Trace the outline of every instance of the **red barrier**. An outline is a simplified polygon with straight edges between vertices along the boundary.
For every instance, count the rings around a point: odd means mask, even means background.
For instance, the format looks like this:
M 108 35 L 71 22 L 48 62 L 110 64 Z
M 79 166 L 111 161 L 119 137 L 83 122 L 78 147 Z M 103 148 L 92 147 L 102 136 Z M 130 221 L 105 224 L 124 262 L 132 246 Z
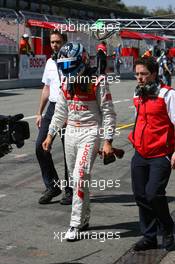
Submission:
M 41 55 L 43 51 L 42 42 L 42 41 L 41 37 L 34 37 L 33 35 L 32 40 L 32 41 L 34 52 L 36 55 Z

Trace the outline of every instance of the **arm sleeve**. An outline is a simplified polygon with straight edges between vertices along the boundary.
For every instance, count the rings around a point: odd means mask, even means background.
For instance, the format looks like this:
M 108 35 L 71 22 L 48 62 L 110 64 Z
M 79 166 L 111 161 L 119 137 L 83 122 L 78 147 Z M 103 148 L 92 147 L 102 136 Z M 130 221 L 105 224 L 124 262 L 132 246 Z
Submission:
M 59 93 L 58 101 L 56 103 L 55 107 L 55 111 L 50 124 L 49 129 L 48 135 L 49 134 L 53 137 L 63 126 L 67 119 L 68 113 L 68 111 L 67 102 L 62 90 L 60 88 Z
M 47 60 L 46 64 L 43 75 L 42 79 L 42 83 L 44 83 L 46 85 L 50 86 L 50 83 L 51 81 L 49 77 L 48 70 L 49 66 L 49 62 Z
M 173 89 L 169 91 L 165 94 L 165 101 L 167 109 L 168 115 L 173 125 L 175 126 L 175 90 Z
M 102 116 L 103 125 L 104 131 L 104 139 L 113 139 L 114 133 L 115 135 L 116 121 L 116 114 L 114 108 L 113 102 L 112 101 L 112 97 L 109 89 L 109 85 L 105 79 L 103 83 L 102 81 L 98 86 L 96 92 L 97 100 Z

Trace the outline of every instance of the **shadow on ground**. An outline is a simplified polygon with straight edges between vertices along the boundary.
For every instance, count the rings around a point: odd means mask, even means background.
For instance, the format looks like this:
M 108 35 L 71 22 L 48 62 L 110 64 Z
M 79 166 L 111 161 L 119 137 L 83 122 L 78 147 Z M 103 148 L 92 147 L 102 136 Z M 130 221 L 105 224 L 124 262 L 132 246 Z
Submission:
M 0 97 L 5 97 L 10 96 L 21 95 L 21 93 L 16 93 L 4 92 L 0 92 Z

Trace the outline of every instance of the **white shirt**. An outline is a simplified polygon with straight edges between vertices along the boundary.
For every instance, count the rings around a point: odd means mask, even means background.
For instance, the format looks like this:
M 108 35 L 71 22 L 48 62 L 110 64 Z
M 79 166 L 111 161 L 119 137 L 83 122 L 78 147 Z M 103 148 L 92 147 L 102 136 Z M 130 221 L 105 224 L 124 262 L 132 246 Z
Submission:
M 165 98 L 165 101 L 167 109 L 168 115 L 171 121 L 174 125 L 175 127 L 175 90 L 173 89 L 171 90 L 169 90 L 166 94 L 164 100 Z
M 59 95 L 60 83 L 60 79 L 58 73 L 56 62 L 50 58 L 47 61 L 44 72 L 42 79 L 42 82 L 50 87 L 50 92 L 49 101 L 52 102 L 57 102 Z

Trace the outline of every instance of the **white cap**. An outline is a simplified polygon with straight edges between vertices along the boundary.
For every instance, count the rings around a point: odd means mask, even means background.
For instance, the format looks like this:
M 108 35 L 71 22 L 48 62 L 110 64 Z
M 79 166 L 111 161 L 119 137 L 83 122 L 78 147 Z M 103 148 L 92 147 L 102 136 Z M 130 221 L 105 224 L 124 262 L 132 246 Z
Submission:
M 23 38 L 29 38 L 29 36 L 26 32 L 24 35 L 23 33 Z

